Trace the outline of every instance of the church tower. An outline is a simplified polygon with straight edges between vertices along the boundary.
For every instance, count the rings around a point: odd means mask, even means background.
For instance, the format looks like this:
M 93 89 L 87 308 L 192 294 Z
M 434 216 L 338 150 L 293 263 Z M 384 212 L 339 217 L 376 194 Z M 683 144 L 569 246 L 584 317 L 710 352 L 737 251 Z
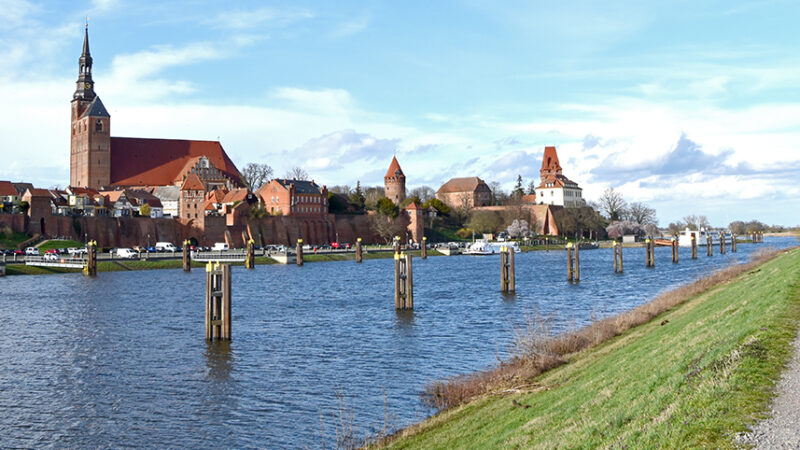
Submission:
M 398 206 L 404 201 L 406 197 L 405 177 L 395 156 L 393 159 L 387 172 L 384 178 L 385 184 L 385 196 Z
M 71 146 L 70 169 L 70 185 L 74 187 L 88 187 L 96 189 L 110 185 L 110 116 L 100 99 L 94 92 L 94 83 L 92 79 L 92 58 L 89 51 L 88 24 L 85 29 L 85 33 L 82 53 L 79 59 L 79 75 L 76 88 L 71 103 Z

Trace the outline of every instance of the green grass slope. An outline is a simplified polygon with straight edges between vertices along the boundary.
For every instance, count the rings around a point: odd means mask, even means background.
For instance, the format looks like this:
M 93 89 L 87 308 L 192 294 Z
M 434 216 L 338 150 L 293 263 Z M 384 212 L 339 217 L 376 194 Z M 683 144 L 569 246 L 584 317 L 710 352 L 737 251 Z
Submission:
M 593 349 L 574 355 L 568 364 L 541 375 L 523 392 L 485 398 L 443 413 L 402 432 L 388 446 L 399 448 L 590 448 L 733 447 L 732 438 L 766 410 L 775 383 L 787 359 L 800 315 L 800 251 L 794 250 L 692 299 L 655 319 Z

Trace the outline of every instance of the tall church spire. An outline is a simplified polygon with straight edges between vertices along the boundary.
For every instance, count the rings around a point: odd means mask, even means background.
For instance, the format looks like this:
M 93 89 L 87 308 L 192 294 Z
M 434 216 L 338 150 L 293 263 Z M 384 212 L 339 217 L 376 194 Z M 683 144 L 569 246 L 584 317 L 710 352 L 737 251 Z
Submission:
M 76 90 L 73 96 L 73 100 L 84 100 L 89 101 L 93 100 L 95 96 L 94 89 L 94 83 L 92 79 L 92 59 L 89 48 L 88 27 L 88 22 L 86 23 L 83 47 L 82 53 L 79 59 L 79 76 L 77 82 Z

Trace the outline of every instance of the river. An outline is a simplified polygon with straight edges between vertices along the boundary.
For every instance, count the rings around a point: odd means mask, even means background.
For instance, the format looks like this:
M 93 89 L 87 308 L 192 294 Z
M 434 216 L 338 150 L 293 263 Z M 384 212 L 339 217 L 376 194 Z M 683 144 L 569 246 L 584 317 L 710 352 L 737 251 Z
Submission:
M 0 277 L 0 446 L 5 447 L 207 447 L 316 448 L 334 443 L 340 403 L 362 433 L 381 423 L 387 411 L 398 427 L 421 420 L 433 412 L 423 406 L 418 395 L 427 381 L 487 367 L 506 354 L 512 331 L 531 310 L 557 319 L 557 327 L 582 325 L 591 318 L 631 309 L 661 292 L 703 276 L 722 266 L 748 260 L 749 253 L 759 248 L 795 246 L 797 239 L 777 237 L 758 245 L 739 244 L 739 252 L 707 257 L 702 246 L 698 260 L 690 260 L 689 249 L 681 249 L 680 264 L 671 264 L 669 248 L 656 248 L 656 268 L 644 268 L 644 249 L 625 249 L 625 274 L 613 274 L 611 249 L 581 251 L 581 283 L 567 284 L 564 250 L 517 254 L 517 295 L 499 293 L 499 257 L 432 257 L 426 260 L 414 259 L 415 311 L 394 311 L 392 259 L 307 264 L 303 267 L 272 265 L 233 269 L 233 342 L 208 344 L 204 339 L 204 271 L 169 270 L 102 273 L 93 279 L 77 274 Z

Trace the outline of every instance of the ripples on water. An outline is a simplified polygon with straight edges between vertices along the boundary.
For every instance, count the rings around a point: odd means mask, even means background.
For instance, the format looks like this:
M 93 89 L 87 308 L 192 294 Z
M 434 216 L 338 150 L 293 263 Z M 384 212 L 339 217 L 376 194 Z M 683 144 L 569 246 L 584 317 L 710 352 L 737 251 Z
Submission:
M 303 266 L 259 266 L 253 271 L 233 268 L 233 342 L 208 344 L 204 339 L 204 272 L 199 269 L 187 274 L 177 270 L 101 273 L 93 280 L 78 274 L 0 278 L 0 446 L 115 447 L 125 445 L 157 447 L 320 447 L 323 425 L 329 447 L 335 433 L 333 414 L 338 410 L 337 391 L 354 411 L 358 427 L 364 431 L 384 420 L 384 404 L 402 426 L 431 414 L 419 401 L 419 393 L 427 381 L 486 367 L 505 355 L 513 327 L 522 323 L 526 312 L 534 310 L 558 318 L 558 327 L 582 325 L 593 315 L 607 315 L 627 310 L 664 291 L 704 275 L 734 261 L 744 262 L 753 249 L 795 245 L 794 238 L 768 238 L 767 245 L 739 245 L 739 252 L 707 258 L 702 247 L 698 261 L 691 261 L 688 249 L 681 249 L 680 264 L 672 265 L 668 248 L 657 248 L 656 269 L 644 268 L 644 249 L 625 249 L 625 274 L 614 275 L 611 249 L 581 251 L 581 284 L 567 285 L 564 251 L 517 254 L 517 295 L 504 297 L 499 291 L 499 257 L 437 257 L 414 261 L 415 311 L 394 311 L 392 260 L 368 260 L 360 265 L 353 262 L 310 263 Z

